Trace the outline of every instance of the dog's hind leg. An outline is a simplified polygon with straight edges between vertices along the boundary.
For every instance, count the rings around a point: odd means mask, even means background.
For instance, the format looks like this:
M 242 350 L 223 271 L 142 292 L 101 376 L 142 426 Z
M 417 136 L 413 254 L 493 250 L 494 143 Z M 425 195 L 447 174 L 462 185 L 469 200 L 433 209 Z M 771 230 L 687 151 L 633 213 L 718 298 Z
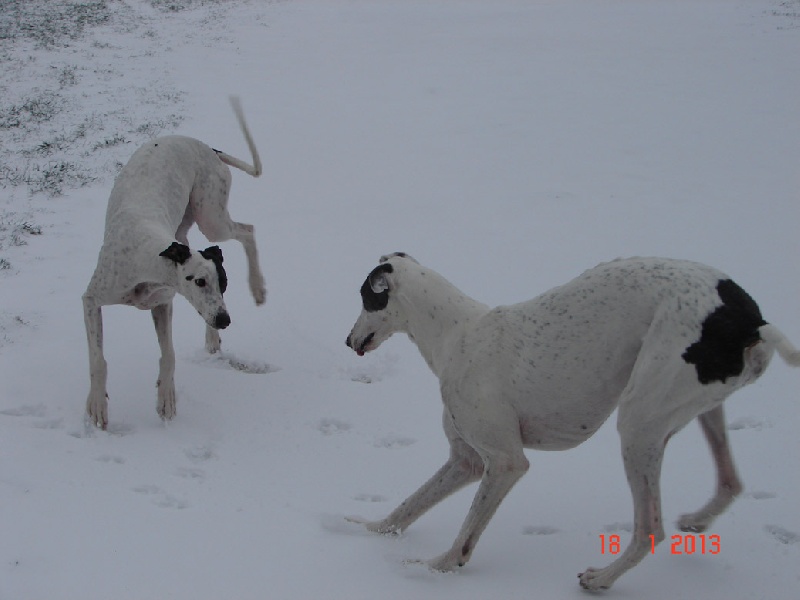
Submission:
M 700 415 L 698 419 L 710 447 L 717 471 L 717 485 L 715 494 L 699 511 L 682 515 L 676 524 L 682 531 L 693 532 L 702 532 L 706 530 L 716 517 L 725 511 L 728 507 L 741 492 L 743 488 L 735 467 L 728 441 L 723 406 L 721 405 Z
M 158 306 L 151 310 L 152 317 L 156 332 L 161 353 L 159 364 L 159 373 L 157 383 L 158 392 L 157 413 L 164 420 L 171 420 L 176 415 L 176 398 L 174 382 L 175 358 L 174 349 L 172 341 L 172 301 Z
M 191 227 L 195 223 L 192 206 L 191 202 L 188 203 L 182 220 L 175 233 L 175 239 L 180 243 L 189 247 L 188 236 L 188 232 Z
M 233 222 L 234 232 L 233 237 L 243 245 L 248 263 L 248 281 L 251 293 L 257 305 L 265 304 L 267 293 L 263 275 L 259 264 L 257 248 L 255 243 L 254 228 L 252 225 L 235 222 Z
M 193 189 L 189 208 L 187 208 L 187 214 L 191 211 L 199 229 L 208 240 L 215 243 L 234 239 L 240 242 L 244 248 L 248 265 L 248 279 L 250 290 L 257 305 L 264 304 L 267 294 L 263 276 L 260 269 L 254 234 L 254 227 L 249 224 L 239 223 L 232 220 L 227 208 L 230 185 L 230 173 L 227 169 L 220 173 L 218 178 L 209 177 L 208 189 L 201 185 Z
M 231 221 L 226 211 L 222 211 L 219 215 L 213 226 L 204 225 L 198 222 L 202 232 L 211 242 L 219 242 L 234 239 L 241 243 L 245 251 L 248 268 L 248 281 L 251 293 L 257 305 L 263 304 L 266 300 L 267 293 L 263 275 L 260 268 L 253 225 Z
M 602 569 L 590 568 L 579 574 L 581 587 L 593 591 L 609 588 L 620 576 L 640 562 L 665 537 L 661 509 L 660 483 L 661 469 L 666 443 L 672 434 L 684 426 L 701 411 L 694 408 L 708 400 L 708 390 L 698 383 L 694 369 L 679 359 L 664 359 L 656 360 L 651 357 L 679 357 L 681 341 L 668 334 L 671 326 L 669 311 L 654 320 L 645 339 L 627 385 L 620 398 L 617 421 L 617 427 L 621 442 L 623 462 L 634 505 L 634 531 L 629 544 L 618 558 Z
M 593 591 L 609 588 L 621 575 L 637 564 L 650 552 L 652 547 L 664 539 L 660 495 L 660 473 L 667 433 L 655 435 L 638 433 L 631 435 L 622 435 L 623 457 L 627 477 L 633 498 L 634 508 L 634 529 L 632 539 L 621 556 L 603 569 L 589 568 L 579 575 L 581 587 Z

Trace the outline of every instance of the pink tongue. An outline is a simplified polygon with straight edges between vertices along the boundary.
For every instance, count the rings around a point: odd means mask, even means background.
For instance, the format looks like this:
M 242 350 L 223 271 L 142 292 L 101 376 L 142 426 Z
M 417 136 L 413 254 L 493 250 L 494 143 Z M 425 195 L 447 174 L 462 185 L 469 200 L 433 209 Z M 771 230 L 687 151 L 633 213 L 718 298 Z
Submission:
M 365 352 L 362 350 L 357 350 L 357 355 L 360 356 L 364 356 Z

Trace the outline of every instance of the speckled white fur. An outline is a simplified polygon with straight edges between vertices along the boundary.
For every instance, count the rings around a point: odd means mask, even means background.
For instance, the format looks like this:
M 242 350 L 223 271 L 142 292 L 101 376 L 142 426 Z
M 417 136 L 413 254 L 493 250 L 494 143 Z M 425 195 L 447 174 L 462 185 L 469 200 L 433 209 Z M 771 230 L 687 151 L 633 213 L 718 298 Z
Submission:
M 231 103 L 252 155 L 252 166 L 224 153 L 215 151 L 196 139 L 179 136 L 162 137 L 146 144 L 135 152 L 117 178 L 111 193 L 106 215 L 105 234 L 96 269 L 83 296 L 84 313 L 89 349 L 90 385 L 86 410 L 91 423 L 105 429 L 108 423 L 106 380 L 107 368 L 103 353 L 102 305 L 123 304 L 151 311 L 161 351 L 157 412 L 165 420 L 175 416 L 174 366 L 175 360 L 171 336 L 172 300 L 176 292 L 184 296 L 206 322 L 206 347 L 211 353 L 220 349 L 219 329 L 229 323 L 215 264 L 195 251 L 181 264 L 159 255 L 176 241 L 188 247 L 187 232 L 195 221 L 203 234 L 212 242 L 236 239 L 244 246 L 248 261 L 250 289 L 257 304 L 265 302 L 266 290 L 259 266 L 252 225 L 231 221 L 227 208 L 231 177 L 229 164 L 257 178 L 261 173 L 260 159 L 246 124 L 238 98 L 232 97 Z
M 579 575 L 582 587 L 591 590 L 607 588 L 650 551 L 652 534 L 659 543 L 664 537 L 660 506 L 659 475 L 667 439 L 697 416 L 715 458 L 718 480 L 716 493 L 701 510 L 682 516 L 678 524 L 684 531 L 702 531 L 730 504 L 741 489 L 727 442 L 722 403 L 734 390 L 755 380 L 766 368 L 775 348 L 789 364 L 800 365 L 800 354 L 775 327 L 766 324 L 759 331 L 763 340 L 746 349 L 742 373 L 723 382 L 700 384 L 695 367 L 681 358 L 686 348 L 700 337 L 704 319 L 721 304 L 715 285 L 726 276 L 715 269 L 692 262 L 650 258 L 620 260 L 600 265 L 568 283 L 527 302 L 491 309 L 465 295 L 439 275 L 402 253 L 380 258 L 392 268 L 367 279 L 375 293 L 389 293 L 383 310 L 363 310 L 346 342 L 360 353 L 373 350 L 395 332 L 407 333 L 439 380 L 444 407 L 443 424 L 451 448 L 450 457 L 437 473 L 384 520 L 364 523 L 370 530 L 386 534 L 402 531 L 438 502 L 470 482 L 482 480 L 464 524 L 450 550 L 427 563 L 435 570 L 449 571 L 465 564 L 497 507 L 529 465 L 522 449 L 567 450 L 588 439 L 619 406 L 618 425 L 625 468 L 633 496 L 635 529 L 629 547 L 605 569 L 588 569 Z

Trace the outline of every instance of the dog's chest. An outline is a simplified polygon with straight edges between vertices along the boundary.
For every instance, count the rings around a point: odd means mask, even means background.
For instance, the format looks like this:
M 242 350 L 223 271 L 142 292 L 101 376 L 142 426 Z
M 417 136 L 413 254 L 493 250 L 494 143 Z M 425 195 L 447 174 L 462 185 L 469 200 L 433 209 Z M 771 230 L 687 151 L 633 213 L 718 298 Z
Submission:
M 140 282 L 133 289 L 125 293 L 122 298 L 122 303 L 143 310 L 151 310 L 160 305 L 169 303 L 173 298 L 176 291 L 172 288 L 163 284 L 148 282 Z

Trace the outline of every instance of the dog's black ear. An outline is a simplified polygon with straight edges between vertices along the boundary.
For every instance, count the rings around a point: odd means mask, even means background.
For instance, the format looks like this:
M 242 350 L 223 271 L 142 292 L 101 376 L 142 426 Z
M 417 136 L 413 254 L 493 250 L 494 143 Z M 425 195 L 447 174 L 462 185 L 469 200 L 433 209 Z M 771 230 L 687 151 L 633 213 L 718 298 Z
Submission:
M 227 277 L 225 269 L 222 265 L 223 261 L 223 257 L 221 249 L 217 246 L 212 246 L 208 248 L 200 251 L 202 257 L 213 262 L 217 270 L 219 282 L 220 291 L 224 294 L 227 288 Z
M 223 256 L 220 247 L 215 245 L 208 248 L 204 250 L 200 251 L 201 256 L 216 263 L 218 262 L 221 264 L 223 261 Z
M 181 244 L 177 242 L 173 242 L 170 247 L 159 254 L 159 256 L 169 259 L 178 264 L 183 264 L 191 257 L 191 252 L 188 246 Z
M 394 268 L 391 264 L 385 263 L 378 266 L 370 273 L 361 288 L 361 293 L 364 309 L 369 312 L 374 312 L 385 309 L 388 304 L 389 298 L 389 283 L 387 279 L 387 274 L 393 272 Z

